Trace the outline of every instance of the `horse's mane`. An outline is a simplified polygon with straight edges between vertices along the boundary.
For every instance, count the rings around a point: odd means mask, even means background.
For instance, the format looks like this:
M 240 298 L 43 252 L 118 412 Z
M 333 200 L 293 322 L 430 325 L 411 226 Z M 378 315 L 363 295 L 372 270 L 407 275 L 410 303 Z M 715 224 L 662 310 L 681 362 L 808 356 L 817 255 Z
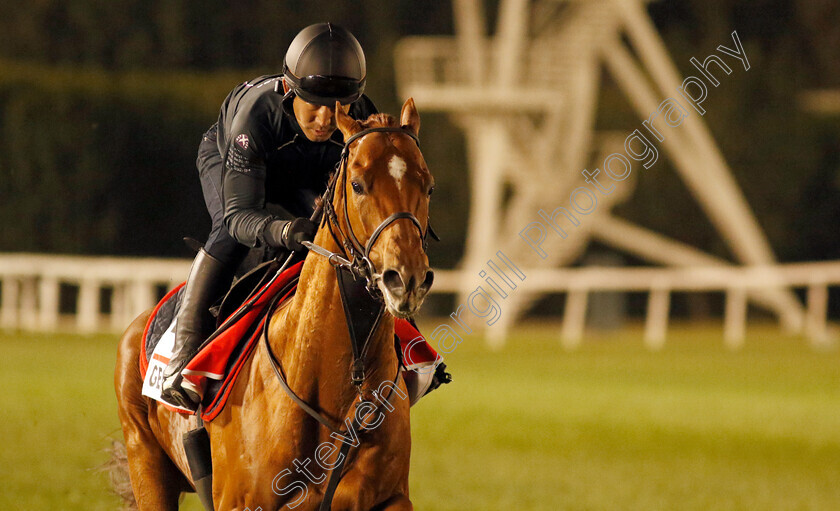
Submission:
M 364 129 L 379 127 L 399 127 L 398 121 L 391 115 L 384 113 L 377 113 L 369 116 L 366 120 L 361 123 Z

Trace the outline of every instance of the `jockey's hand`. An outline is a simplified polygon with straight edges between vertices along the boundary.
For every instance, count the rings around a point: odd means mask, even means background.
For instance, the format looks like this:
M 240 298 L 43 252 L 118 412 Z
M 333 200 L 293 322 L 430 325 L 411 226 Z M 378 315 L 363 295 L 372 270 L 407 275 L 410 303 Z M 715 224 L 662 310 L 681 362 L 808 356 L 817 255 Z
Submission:
M 291 221 L 279 222 L 273 222 L 270 228 L 273 240 L 277 240 L 277 244 L 290 250 L 296 251 L 305 250 L 305 247 L 300 244 L 304 241 L 313 241 L 317 229 L 317 225 L 307 218 L 300 217 Z

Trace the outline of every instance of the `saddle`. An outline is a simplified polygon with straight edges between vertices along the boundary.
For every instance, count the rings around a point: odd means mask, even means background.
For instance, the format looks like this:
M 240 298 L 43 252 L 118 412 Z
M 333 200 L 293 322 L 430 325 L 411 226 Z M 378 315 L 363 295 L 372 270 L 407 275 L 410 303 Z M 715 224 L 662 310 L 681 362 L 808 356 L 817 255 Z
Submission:
M 267 320 L 265 312 L 270 302 L 276 298 L 283 302 L 293 295 L 303 261 L 293 265 L 269 282 L 262 282 L 277 266 L 268 265 L 248 279 L 259 284 L 247 305 L 243 303 L 249 293 L 242 292 L 247 282 L 234 286 L 233 291 L 239 289 L 239 303 L 234 307 L 236 294 L 229 293 L 220 310 L 229 324 L 212 335 L 183 370 L 184 382 L 202 396 L 202 419 L 210 421 L 221 411 L 242 367 L 253 351 L 262 331 L 263 322 Z M 174 406 L 160 398 L 162 372 L 171 357 L 174 344 L 174 327 L 180 303 L 183 284 L 174 289 L 159 302 L 149 319 L 142 337 L 143 347 L 140 359 L 140 369 L 144 379 L 142 394 L 163 403 L 167 408 L 182 413 L 193 413 L 189 410 Z

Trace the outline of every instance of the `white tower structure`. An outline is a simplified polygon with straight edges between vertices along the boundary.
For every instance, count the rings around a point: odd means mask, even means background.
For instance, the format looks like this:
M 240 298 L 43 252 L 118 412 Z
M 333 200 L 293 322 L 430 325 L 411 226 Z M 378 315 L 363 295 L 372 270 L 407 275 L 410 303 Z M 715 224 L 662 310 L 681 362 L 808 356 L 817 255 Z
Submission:
M 571 192 L 585 183 L 581 170 L 599 167 L 609 153 L 623 152 L 626 133 L 595 132 L 594 122 L 602 71 L 609 72 L 642 122 L 684 83 L 647 13 L 644 0 L 500 0 L 495 29 L 489 32 L 484 0 L 453 0 L 455 36 L 407 37 L 398 44 L 396 62 L 398 86 L 403 97 L 413 96 L 420 109 L 447 112 L 466 135 L 471 201 L 466 252 L 460 267 L 461 298 L 474 289 L 479 271 L 499 249 L 525 268 L 553 268 L 572 263 L 592 239 L 658 265 L 683 266 L 732 265 L 727 261 L 612 215 L 613 207 L 631 195 L 637 173 L 617 184 L 614 193 L 598 196 L 597 208 L 574 229 L 566 229 L 567 238 L 548 236 L 542 247 L 548 255 L 543 259 L 520 238 L 522 228 L 538 218 L 538 210 L 550 212 L 559 206 L 568 207 Z M 701 116 L 688 115 L 679 129 L 670 130 L 660 146 L 731 251 L 734 260 L 746 265 L 772 265 L 775 261 L 771 248 Z M 790 289 L 780 287 L 747 291 L 750 302 L 773 312 L 787 330 L 798 330 L 802 323 L 802 307 Z M 508 328 L 538 296 L 534 293 L 517 292 L 506 299 L 500 326 L 487 330 L 491 340 L 502 341 Z M 576 299 L 570 292 L 567 307 Z

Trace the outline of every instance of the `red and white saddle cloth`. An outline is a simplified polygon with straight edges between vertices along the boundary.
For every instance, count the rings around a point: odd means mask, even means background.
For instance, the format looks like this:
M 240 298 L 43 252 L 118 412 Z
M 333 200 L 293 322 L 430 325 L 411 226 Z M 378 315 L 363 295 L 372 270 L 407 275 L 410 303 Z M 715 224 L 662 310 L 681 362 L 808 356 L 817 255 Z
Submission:
M 202 396 L 202 418 L 206 421 L 212 421 L 224 407 L 231 390 L 244 364 L 251 355 L 259 341 L 266 318 L 265 309 L 274 297 L 284 289 L 289 289 L 281 299 L 280 304 L 293 295 L 296 288 L 294 281 L 298 278 L 303 261 L 285 270 L 276 280 L 264 286 L 270 286 L 247 312 L 238 321 L 208 344 L 191 360 L 183 371 L 184 379 L 183 385 L 190 387 Z M 174 406 L 161 399 L 162 374 L 172 355 L 174 343 L 174 326 L 183 290 L 182 283 L 166 295 L 157 305 L 147 323 L 142 340 L 143 344 L 139 361 L 141 374 L 144 379 L 142 394 L 163 403 L 169 409 L 183 413 L 193 413 L 189 410 Z M 426 341 L 420 333 L 408 320 L 395 319 L 395 334 L 398 338 L 406 368 L 403 372 L 412 405 L 424 395 L 431 384 L 435 366 L 443 359 Z

